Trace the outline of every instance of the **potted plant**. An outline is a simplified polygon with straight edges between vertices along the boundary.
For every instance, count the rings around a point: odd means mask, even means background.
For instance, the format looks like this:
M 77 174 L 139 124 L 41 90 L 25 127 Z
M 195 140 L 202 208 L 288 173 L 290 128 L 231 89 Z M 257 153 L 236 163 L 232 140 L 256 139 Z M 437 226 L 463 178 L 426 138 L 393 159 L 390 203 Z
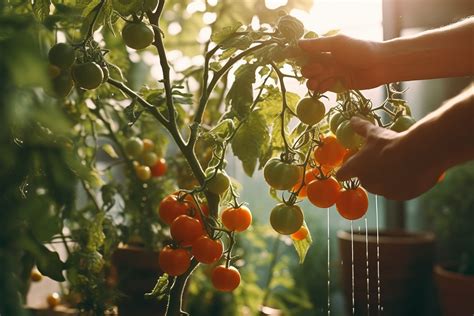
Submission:
M 474 164 L 471 162 L 448 171 L 443 181 L 423 198 L 423 207 L 426 211 L 427 221 L 437 236 L 438 259 L 434 271 L 442 315 L 468 315 L 474 311 L 474 303 L 471 295 L 474 291 L 474 234 L 471 223 L 474 219 L 474 196 L 471 191 L 474 184 Z
M 369 230 L 366 237 L 365 232 L 354 232 L 352 237 L 350 231 L 343 230 L 337 233 L 342 268 L 342 284 L 345 296 L 346 307 L 349 312 L 354 308 L 355 312 L 363 315 L 376 314 L 381 311 L 388 315 L 424 315 L 429 313 L 432 293 L 432 270 L 434 262 L 434 237 L 433 233 L 381 230 L 377 239 L 377 231 Z M 352 260 L 355 268 L 352 271 Z M 367 251 L 368 253 L 368 267 L 367 267 Z M 354 303 L 351 301 L 354 294 Z M 366 289 L 369 283 L 369 290 Z

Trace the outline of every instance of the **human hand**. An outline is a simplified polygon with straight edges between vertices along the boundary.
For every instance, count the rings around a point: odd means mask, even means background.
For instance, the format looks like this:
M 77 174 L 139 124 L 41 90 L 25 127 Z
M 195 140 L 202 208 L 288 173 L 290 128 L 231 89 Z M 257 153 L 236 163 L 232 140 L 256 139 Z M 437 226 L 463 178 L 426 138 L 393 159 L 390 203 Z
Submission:
M 381 195 L 393 200 L 407 200 L 418 196 L 428 190 L 436 184 L 443 171 L 429 163 L 429 159 L 423 159 L 434 153 L 424 153 L 419 150 L 420 146 L 415 137 L 410 136 L 410 130 L 400 133 L 376 126 L 365 120 L 353 116 L 351 120 L 351 125 L 356 132 L 365 138 L 366 144 L 342 166 L 337 173 L 337 178 L 342 181 L 357 177 L 363 187 L 372 193 Z
M 380 43 L 356 39 L 343 35 L 330 36 L 314 39 L 306 39 L 298 41 L 300 48 L 308 54 L 310 61 L 302 69 L 302 75 L 308 79 L 307 83 L 308 89 L 321 93 L 330 90 L 339 80 L 346 89 L 366 89 L 373 88 L 385 83 L 382 77 L 384 73 L 380 61 Z

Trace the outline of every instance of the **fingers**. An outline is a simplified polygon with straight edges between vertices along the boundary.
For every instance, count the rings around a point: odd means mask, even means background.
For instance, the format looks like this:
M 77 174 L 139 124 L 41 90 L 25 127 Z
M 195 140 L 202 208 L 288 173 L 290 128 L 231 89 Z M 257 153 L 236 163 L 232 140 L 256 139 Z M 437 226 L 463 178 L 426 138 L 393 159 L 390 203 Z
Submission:
M 360 152 L 355 154 L 346 161 L 337 172 L 336 174 L 336 178 L 340 181 L 345 181 L 358 176 L 360 173 L 361 168 L 363 167 L 363 163 L 364 159 L 361 159 L 364 157 L 361 157 Z
M 299 44 L 300 48 L 304 50 L 309 53 L 313 53 L 330 52 L 333 50 L 335 42 L 337 37 L 335 36 L 328 36 L 330 37 L 325 37 L 314 39 L 305 39 L 299 40 L 298 44 Z
M 351 118 L 350 123 L 353 130 L 358 134 L 366 138 L 373 132 L 373 130 L 377 128 L 377 127 L 370 122 L 355 116 Z
M 338 79 L 333 77 L 329 77 L 325 76 L 324 78 L 313 78 L 308 80 L 306 84 L 307 84 L 308 89 L 319 93 L 323 93 L 327 91 L 333 87 Z

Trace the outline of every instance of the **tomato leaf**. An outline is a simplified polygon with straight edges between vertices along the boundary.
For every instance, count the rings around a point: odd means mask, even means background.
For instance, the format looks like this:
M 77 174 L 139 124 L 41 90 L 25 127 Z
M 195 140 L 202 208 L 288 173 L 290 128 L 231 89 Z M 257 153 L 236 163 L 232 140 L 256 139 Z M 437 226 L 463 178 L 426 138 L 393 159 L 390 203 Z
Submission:
M 238 30 L 242 25 L 241 23 L 237 23 L 233 25 L 225 27 L 219 31 L 213 33 L 211 37 L 211 40 L 216 43 L 220 43 L 228 38 Z
M 40 22 L 44 22 L 47 17 L 48 17 L 50 8 L 51 2 L 50 0 L 35 0 L 32 5 L 34 16 L 35 14 L 36 19 L 40 21 Z
M 236 133 L 232 142 L 232 149 L 234 153 L 242 162 L 245 173 L 251 177 L 254 173 L 258 158 L 264 153 L 270 140 L 269 131 L 264 119 L 264 118 L 259 111 L 254 111 L 253 110 Z
M 312 243 L 312 239 L 310 231 L 305 221 L 304 221 L 302 225 L 308 229 L 308 234 L 305 239 L 301 240 L 296 240 L 292 239 L 295 249 L 299 257 L 299 262 L 301 265 L 304 261 L 307 253 Z
M 64 263 L 60 259 L 58 253 L 50 250 L 47 248 L 40 242 L 31 234 L 20 235 L 19 242 L 23 249 L 24 249 L 30 253 L 35 257 L 36 264 L 40 272 L 44 275 L 50 277 L 50 278 L 59 282 L 65 281 L 62 271 L 64 268 Z
M 244 64 L 238 68 L 235 72 L 235 80 L 226 97 L 226 102 L 230 104 L 234 113 L 236 114 L 239 119 L 246 117 L 250 111 L 250 107 L 253 102 L 253 86 L 252 86 L 256 79 L 255 72 L 258 65 L 254 64 Z
M 154 287 L 151 292 L 147 293 L 144 294 L 146 298 L 150 299 L 154 299 L 160 301 L 164 299 L 168 296 L 169 292 L 169 278 L 167 274 L 166 273 L 159 277 Z

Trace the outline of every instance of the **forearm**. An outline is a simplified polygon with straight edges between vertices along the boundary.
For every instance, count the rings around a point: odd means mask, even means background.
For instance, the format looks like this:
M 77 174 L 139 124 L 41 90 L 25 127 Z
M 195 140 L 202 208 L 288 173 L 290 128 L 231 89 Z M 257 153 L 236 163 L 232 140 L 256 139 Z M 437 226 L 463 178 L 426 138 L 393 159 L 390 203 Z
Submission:
M 474 159 L 474 85 L 471 86 L 453 99 L 449 100 L 442 106 L 422 119 L 409 130 L 407 134 L 407 140 L 415 149 L 419 154 L 418 162 L 424 164 L 431 162 L 433 168 L 443 171 L 455 165 Z
M 399 38 L 383 42 L 379 45 L 379 58 L 378 63 L 383 81 L 388 82 L 392 82 L 450 77 L 468 76 L 474 74 L 474 17 L 472 17 L 448 26 L 433 30 L 424 32 L 412 37 Z

